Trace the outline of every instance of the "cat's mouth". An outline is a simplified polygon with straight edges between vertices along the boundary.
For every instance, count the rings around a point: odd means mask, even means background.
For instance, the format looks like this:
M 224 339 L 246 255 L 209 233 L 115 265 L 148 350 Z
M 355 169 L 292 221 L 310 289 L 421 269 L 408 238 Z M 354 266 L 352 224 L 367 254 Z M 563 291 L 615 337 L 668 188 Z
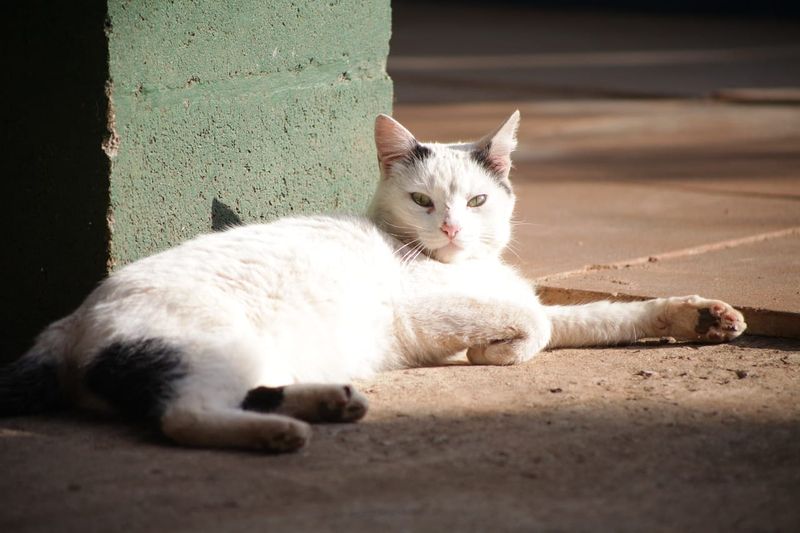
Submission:
M 439 261 L 447 263 L 455 260 L 464 253 L 465 247 L 453 241 L 450 241 L 445 245 L 430 251 L 429 256 Z
M 460 251 L 464 250 L 464 246 L 461 245 L 453 241 L 452 241 L 440 248 L 439 249 L 441 250 L 454 251 Z

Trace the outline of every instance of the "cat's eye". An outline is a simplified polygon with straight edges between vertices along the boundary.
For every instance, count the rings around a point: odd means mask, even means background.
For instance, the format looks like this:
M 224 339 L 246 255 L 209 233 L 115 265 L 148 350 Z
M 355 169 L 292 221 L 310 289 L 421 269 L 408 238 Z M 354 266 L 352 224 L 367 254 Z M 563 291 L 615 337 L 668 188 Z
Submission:
M 422 193 L 417 192 L 413 192 L 411 195 L 412 200 L 418 205 L 422 207 L 428 208 L 433 206 L 433 202 L 430 197 Z
M 482 205 L 486 202 L 487 198 L 486 194 L 482 194 L 474 197 L 469 200 L 467 204 L 470 207 L 478 207 Z

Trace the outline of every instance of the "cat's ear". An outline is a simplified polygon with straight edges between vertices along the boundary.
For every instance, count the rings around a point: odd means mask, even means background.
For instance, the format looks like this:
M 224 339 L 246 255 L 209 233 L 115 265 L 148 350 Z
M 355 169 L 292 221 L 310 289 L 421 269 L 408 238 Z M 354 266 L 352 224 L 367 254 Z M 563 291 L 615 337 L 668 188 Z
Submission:
M 474 144 L 473 155 L 475 159 L 491 172 L 503 178 L 507 178 L 511 168 L 511 154 L 517 146 L 516 136 L 520 118 L 519 110 L 516 110 L 509 118 L 494 131 Z
M 418 142 L 408 129 L 392 118 L 381 113 L 375 120 L 375 140 L 378 158 L 382 173 L 386 177 L 391 166 L 397 162 L 411 159 L 415 153 L 422 149 Z

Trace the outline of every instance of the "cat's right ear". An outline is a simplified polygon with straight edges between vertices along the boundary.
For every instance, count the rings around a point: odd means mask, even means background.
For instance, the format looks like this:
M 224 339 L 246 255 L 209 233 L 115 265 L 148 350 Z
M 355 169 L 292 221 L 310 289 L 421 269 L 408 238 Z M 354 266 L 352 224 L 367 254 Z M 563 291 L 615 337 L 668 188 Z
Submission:
M 520 113 L 517 109 L 510 117 L 493 132 L 474 144 L 474 150 L 473 157 L 492 173 L 503 179 L 507 179 L 511 168 L 511 154 L 517 146 L 516 136 L 520 118 Z
M 384 114 L 377 115 L 375 123 L 375 141 L 379 163 L 381 168 L 382 176 L 387 177 L 391 166 L 400 161 L 407 160 L 419 146 L 419 144 L 411 132 L 394 119 Z

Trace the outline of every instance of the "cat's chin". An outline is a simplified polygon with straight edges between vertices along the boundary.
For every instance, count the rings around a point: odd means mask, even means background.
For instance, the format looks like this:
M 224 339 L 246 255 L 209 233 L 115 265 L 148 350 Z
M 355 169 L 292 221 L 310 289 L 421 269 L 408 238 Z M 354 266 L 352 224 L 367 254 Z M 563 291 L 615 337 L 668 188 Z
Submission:
M 455 262 L 465 258 L 467 255 L 466 251 L 463 247 L 451 242 L 444 246 L 433 250 L 430 256 L 440 262 L 447 263 Z

